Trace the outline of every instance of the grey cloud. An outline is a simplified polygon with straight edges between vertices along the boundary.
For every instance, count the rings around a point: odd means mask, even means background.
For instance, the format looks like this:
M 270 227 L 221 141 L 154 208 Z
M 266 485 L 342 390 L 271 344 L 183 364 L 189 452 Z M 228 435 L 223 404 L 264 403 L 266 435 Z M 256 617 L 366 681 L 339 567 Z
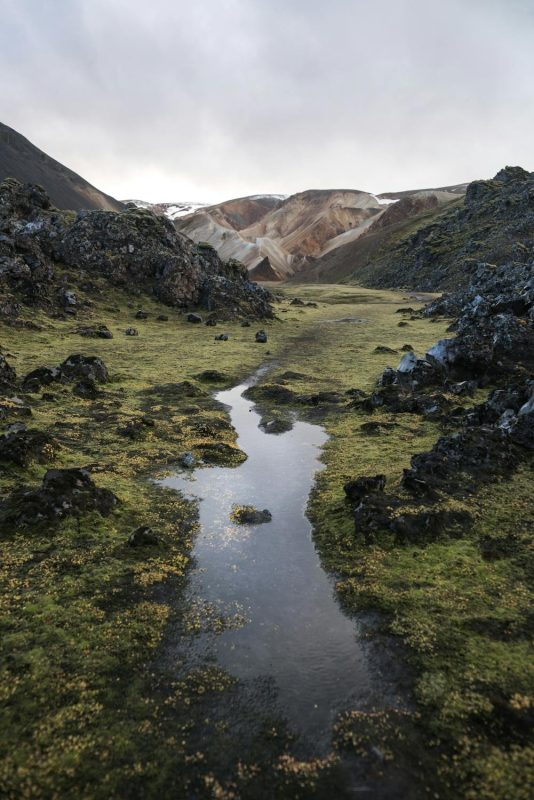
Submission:
M 118 197 L 139 196 L 149 200 L 216 199 L 258 192 L 293 192 L 308 188 L 362 188 L 376 191 L 453 183 L 491 174 L 507 162 L 531 167 L 531 132 L 534 121 L 534 17 L 531 0 L 383 0 L 379 3 L 353 0 L 179 0 L 0 0 L 2 27 L 0 31 L 0 118 L 95 184 Z

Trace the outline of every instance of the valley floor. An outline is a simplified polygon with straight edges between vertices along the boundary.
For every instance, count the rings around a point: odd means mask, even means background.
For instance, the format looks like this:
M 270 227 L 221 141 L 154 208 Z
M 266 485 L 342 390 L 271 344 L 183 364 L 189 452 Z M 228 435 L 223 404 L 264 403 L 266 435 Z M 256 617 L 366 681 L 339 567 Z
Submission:
M 113 490 L 121 503 L 106 519 L 95 513 L 66 518 L 54 529 L 3 528 L 0 538 L 2 670 L 0 748 L 0 794 L 8 798 L 285 798 L 343 796 L 344 774 L 353 759 L 364 764 L 376 797 L 395 797 L 388 775 L 398 776 L 398 786 L 410 785 L 410 796 L 475 800 L 527 800 L 532 757 L 523 733 L 533 676 L 529 658 L 529 575 L 533 525 L 532 472 L 525 469 L 450 506 L 469 509 L 475 525 L 462 537 L 400 547 L 386 535 L 369 545 L 354 534 L 354 519 L 343 495 L 343 483 L 360 475 L 385 474 L 389 484 L 398 481 L 412 454 L 428 449 L 450 422 L 409 414 L 374 413 L 375 436 L 362 429 L 370 415 L 339 403 L 300 404 L 298 415 L 321 423 L 330 435 L 309 507 L 317 547 L 325 567 L 336 574 L 338 597 L 348 612 L 379 611 L 380 631 L 402 640 L 407 664 L 413 673 L 413 711 L 351 712 L 337 721 L 332 756 L 305 761 L 293 757 L 291 740 L 282 732 L 267 729 L 245 758 L 230 754 L 221 773 L 208 739 L 225 740 L 219 721 L 205 718 L 205 695 L 234 696 L 235 680 L 218 668 L 194 670 L 180 682 L 172 679 L 159 664 L 163 641 L 183 610 L 176 601 L 186 582 L 197 522 L 192 504 L 149 480 L 167 474 L 185 451 L 212 463 L 237 464 L 243 459 L 223 408 L 211 396 L 216 389 L 232 386 L 266 362 L 274 363 L 263 384 L 282 386 L 299 395 L 371 389 L 386 365 L 396 366 L 407 343 L 420 355 L 446 333 L 447 323 L 396 313 L 400 307 L 421 305 L 413 297 L 347 286 L 296 286 L 277 304 L 275 321 L 244 327 L 233 321 L 213 328 L 187 323 L 183 315 L 142 297 L 137 305 L 116 290 L 94 298 L 86 321 L 106 323 L 113 339 L 83 339 L 73 332 L 77 322 L 32 315 L 40 330 L 0 327 L 2 349 L 21 377 L 36 367 L 57 365 L 74 352 L 102 357 L 112 377 L 95 400 L 81 399 L 65 384 L 51 386 L 48 399 L 33 394 L 29 425 L 52 435 L 59 449 L 49 463 L 18 467 L 1 464 L 2 492 L 39 481 L 49 466 L 89 467 L 96 485 Z M 260 407 L 266 420 L 287 421 L 295 405 L 265 396 Z M 495 533 L 514 535 L 510 551 L 485 559 L 480 545 Z M 160 539 L 157 547 L 128 547 L 127 537 L 139 525 L 149 525 Z M 253 333 L 262 326 L 268 334 L 268 344 L 256 344 Z M 288 303 L 295 294 L 315 307 Z M 131 324 L 140 330 L 137 338 L 123 335 Z M 149 318 L 133 319 L 141 304 Z M 214 334 L 229 333 L 229 341 L 214 341 Z M 217 383 L 203 371 L 221 372 Z M 397 352 L 374 352 L 377 345 Z

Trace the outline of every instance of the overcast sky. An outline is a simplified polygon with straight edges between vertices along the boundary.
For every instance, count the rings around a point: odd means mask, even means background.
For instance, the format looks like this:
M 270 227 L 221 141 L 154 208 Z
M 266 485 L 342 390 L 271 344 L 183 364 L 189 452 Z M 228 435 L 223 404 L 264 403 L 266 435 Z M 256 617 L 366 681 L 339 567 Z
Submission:
M 0 119 L 97 186 L 120 199 L 135 197 L 153 201 L 195 200 L 211 202 L 254 193 L 291 193 L 309 188 L 357 188 L 376 192 L 452 184 L 492 175 L 504 164 L 519 164 L 534 170 L 534 0 L 0 0 Z

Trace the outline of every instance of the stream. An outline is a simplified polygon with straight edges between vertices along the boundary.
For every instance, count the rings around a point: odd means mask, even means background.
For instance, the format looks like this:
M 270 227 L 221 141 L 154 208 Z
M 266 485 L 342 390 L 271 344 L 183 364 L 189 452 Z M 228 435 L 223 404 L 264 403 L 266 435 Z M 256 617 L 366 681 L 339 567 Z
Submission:
M 237 618 L 237 622 L 218 631 L 208 630 L 175 641 L 175 655 L 189 663 L 215 663 L 245 684 L 265 678 L 271 687 L 267 710 L 284 718 L 297 739 L 300 751 L 318 755 L 329 751 L 332 725 L 337 713 L 346 708 L 360 708 L 383 704 L 386 692 L 380 669 L 362 638 L 362 624 L 346 615 L 336 600 L 333 579 L 322 567 L 312 539 L 312 528 L 305 511 L 316 473 L 321 469 L 320 452 L 328 437 L 321 426 L 297 420 L 290 431 L 275 435 L 263 432 L 255 405 L 242 394 L 259 379 L 261 371 L 244 383 L 215 395 L 215 399 L 227 407 L 241 448 L 249 458 L 239 466 L 200 468 L 166 477 L 161 483 L 199 501 L 200 531 L 194 547 L 194 562 L 185 596 L 186 607 L 214 609 L 216 617 Z M 256 525 L 238 525 L 230 520 L 233 504 L 250 505 L 272 512 L 272 522 Z

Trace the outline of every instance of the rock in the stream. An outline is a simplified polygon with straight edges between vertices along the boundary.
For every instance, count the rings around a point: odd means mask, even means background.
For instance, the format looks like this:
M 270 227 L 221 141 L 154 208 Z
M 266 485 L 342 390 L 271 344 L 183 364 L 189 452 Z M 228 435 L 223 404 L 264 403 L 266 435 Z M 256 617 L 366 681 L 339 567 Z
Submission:
M 260 524 L 270 522 L 272 519 L 272 513 L 266 509 L 262 510 L 258 510 L 252 506 L 234 506 L 231 516 L 231 519 L 238 524 Z
M 131 533 L 128 538 L 128 544 L 130 547 L 149 546 L 159 545 L 159 539 L 149 526 L 140 526 Z

